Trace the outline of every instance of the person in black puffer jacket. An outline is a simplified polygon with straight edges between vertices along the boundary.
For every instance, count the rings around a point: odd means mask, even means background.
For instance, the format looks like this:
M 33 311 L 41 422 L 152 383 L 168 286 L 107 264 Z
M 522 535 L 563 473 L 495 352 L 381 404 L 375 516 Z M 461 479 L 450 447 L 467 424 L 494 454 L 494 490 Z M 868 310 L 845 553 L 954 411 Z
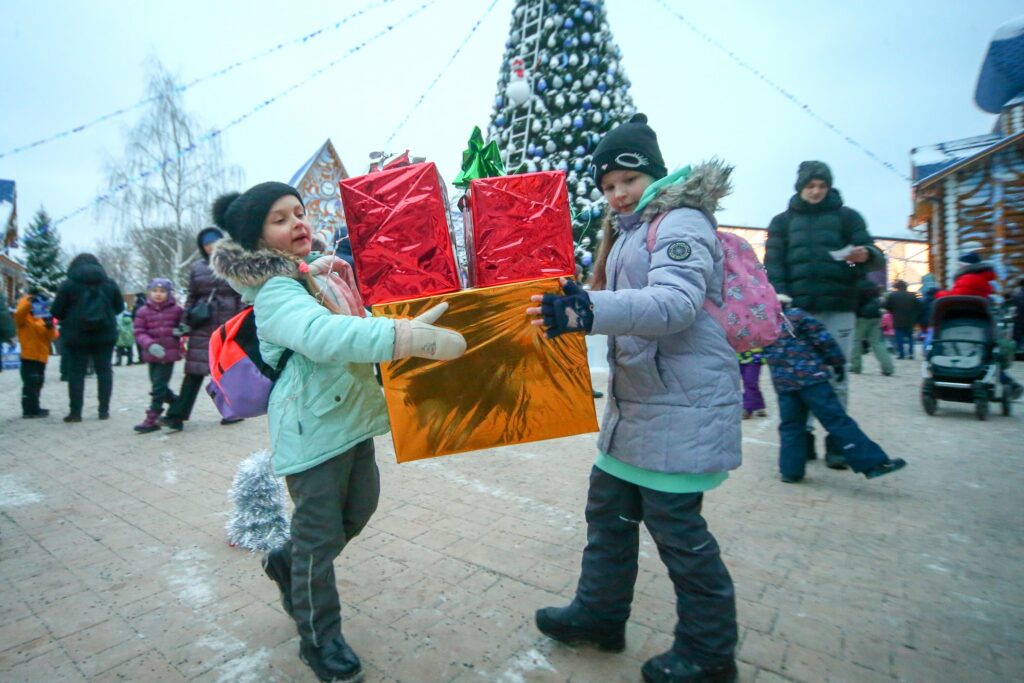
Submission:
M 224 237 L 222 231 L 214 227 L 207 227 L 197 234 L 197 245 L 201 258 L 191 264 L 184 320 L 189 329 L 186 354 L 185 373 L 178 397 L 161 420 L 161 424 L 175 431 L 183 430 L 183 423 L 189 419 L 197 396 L 202 386 L 203 378 L 209 374 L 209 347 L 210 339 L 215 330 L 240 311 L 243 307 L 239 294 L 225 281 L 217 277 L 208 264 L 209 254 L 215 243 Z M 210 316 L 204 320 L 197 319 L 196 307 L 202 308 L 205 303 Z M 221 424 L 230 424 L 241 420 L 222 420 Z
M 86 252 L 75 257 L 69 265 L 67 278 L 61 283 L 50 313 L 60 321 L 60 333 L 62 353 L 67 355 L 67 372 L 69 399 L 69 414 L 64 418 L 64 422 L 81 422 L 86 371 L 91 358 L 97 377 L 99 419 L 108 419 L 113 375 L 111 367 L 113 348 L 118 336 L 117 315 L 124 310 L 124 301 L 118 285 L 109 278 L 95 256 Z
M 831 170 L 822 161 L 803 161 L 799 167 L 795 188 L 797 192 L 790 200 L 788 210 L 774 217 L 769 226 L 764 262 L 769 280 L 778 293 L 792 297 L 794 305 L 809 312 L 827 327 L 849 361 L 851 356 L 858 301 L 857 284 L 868 272 L 884 267 L 884 256 L 874 244 L 863 219 L 858 212 L 844 205 L 839 191 L 834 188 Z M 842 457 L 836 450 L 834 440 L 826 439 L 828 465 L 842 469 Z M 833 386 L 843 406 L 847 405 L 848 381 L 833 381 Z

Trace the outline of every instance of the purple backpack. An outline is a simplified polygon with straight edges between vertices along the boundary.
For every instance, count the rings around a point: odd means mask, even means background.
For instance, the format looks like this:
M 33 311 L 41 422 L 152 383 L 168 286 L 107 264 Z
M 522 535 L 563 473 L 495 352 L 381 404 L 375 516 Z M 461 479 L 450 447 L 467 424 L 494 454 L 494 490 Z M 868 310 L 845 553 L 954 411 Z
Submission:
M 276 368 L 267 365 L 260 356 L 253 307 L 248 306 L 218 328 L 210 338 L 209 355 L 211 378 L 206 388 L 222 417 L 229 419 L 256 417 L 267 413 L 269 398 L 273 386 L 293 352 L 289 348 L 283 353 Z
M 724 265 L 722 297 L 723 305 L 719 307 L 706 297 L 702 308 L 723 328 L 730 346 L 738 353 L 770 345 L 777 340 L 783 314 L 776 292 L 768 280 L 766 272 L 749 243 L 737 235 L 716 230 L 715 234 L 723 250 Z M 646 241 L 648 251 L 653 253 L 658 227 L 667 214 L 662 212 L 649 223 Z

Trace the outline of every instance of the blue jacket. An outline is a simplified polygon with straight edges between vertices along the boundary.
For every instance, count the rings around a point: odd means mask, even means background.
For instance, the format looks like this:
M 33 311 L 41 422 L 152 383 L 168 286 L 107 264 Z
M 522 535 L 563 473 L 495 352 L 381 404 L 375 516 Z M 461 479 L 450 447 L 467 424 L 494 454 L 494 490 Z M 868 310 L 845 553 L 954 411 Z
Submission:
M 830 367 L 845 365 L 845 358 L 840 347 L 822 323 L 800 308 L 790 307 L 785 310 L 785 315 L 792 329 L 784 325 L 777 341 L 763 350 L 769 366 L 774 388 L 780 393 L 797 391 L 806 387 L 829 381 L 832 377 Z

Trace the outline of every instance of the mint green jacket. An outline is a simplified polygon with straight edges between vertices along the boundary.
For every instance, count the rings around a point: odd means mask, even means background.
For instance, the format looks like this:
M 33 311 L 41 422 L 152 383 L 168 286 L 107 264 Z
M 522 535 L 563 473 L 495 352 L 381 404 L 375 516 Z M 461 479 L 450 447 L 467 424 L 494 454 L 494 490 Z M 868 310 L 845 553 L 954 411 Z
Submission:
M 373 374 L 372 363 L 392 359 L 395 325 L 392 319 L 333 315 L 315 300 L 297 278 L 296 262 L 283 254 L 266 250 L 246 251 L 229 239 L 221 240 L 210 259 L 214 271 L 229 282 L 254 309 L 261 355 L 266 362 L 275 368 L 286 348 L 294 351 L 272 391 L 267 409 L 273 469 L 278 476 L 299 473 L 341 454 L 362 441 L 390 431 L 384 398 Z

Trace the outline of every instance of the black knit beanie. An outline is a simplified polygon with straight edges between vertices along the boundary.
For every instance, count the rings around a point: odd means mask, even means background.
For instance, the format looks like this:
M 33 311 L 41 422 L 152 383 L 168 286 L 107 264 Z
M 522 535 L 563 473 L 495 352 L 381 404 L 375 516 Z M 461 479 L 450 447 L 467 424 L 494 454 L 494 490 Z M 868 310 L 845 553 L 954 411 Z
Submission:
M 592 160 L 595 180 L 599 188 L 603 174 L 613 170 L 635 170 L 659 179 L 667 175 L 667 170 L 657 140 L 656 132 L 647 125 L 647 117 L 641 113 L 637 113 L 626 123 L 622 124 L 608 132 L 601 140 L 594 152 Z
M 823 162 L 810 160 L 801 162 L 798 168 L 797 180 L 795 186 L 796 191 L 800 192 L 807 184 L 813 180 L 820 180 L 825 182 L 829 187 L 833 187 L 833 180 L 831 171 L 827 164 Z
M 216 198 L 212 208 L 212 216 L 215 223 L 230 234 L 233 239 L 245 249 L 256 250 L 262 234 L 264 220 L 275 202 L 283 196 L 292 195 L 302 203 L 302 198 L 295 188 L 284 183 L 270 181 L 255 185 L 242 194 L 236 193 L 229 193 Z

